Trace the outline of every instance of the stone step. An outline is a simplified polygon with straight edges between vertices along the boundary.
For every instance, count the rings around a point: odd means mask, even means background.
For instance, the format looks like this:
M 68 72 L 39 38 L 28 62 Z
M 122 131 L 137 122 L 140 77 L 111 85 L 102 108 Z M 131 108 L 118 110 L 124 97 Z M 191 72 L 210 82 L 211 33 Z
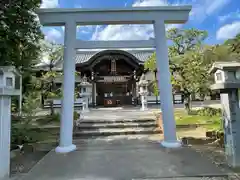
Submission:
M 134 128 L 143 127 L 141 128 L 147 127 L 145 128 L 150 127 L 155 127 L 158 125 L 154 122 L 139 122 L 141 123 L 135 122 L 126 122 L 122 123 L 120 122 L 104 123 L 94 123 L 82 122 L 84 123 L 80 123 L 79 128 L 80 129 L 82 130 L 87 129 L 91 129 L 108 128 Z
M 92 137 L 87 138 L 83 138 L 77 137 L 79 138 L 73 138 L 73 143 L 76 144 L 90 144 L 90 145 L 94 144 L 94 145 L 98 144 L 102 142 L 116 142 L 113 140 L 126 140 L 143 139 L 148 139 L 149 141 L 149 137 L 153 135 L 150 134 L 132 134 L 128 135 L 120 135 L 104 136 L 94 137 L 90 138 Z
M 91 150 L 110 149 L 114 149 L 118 150 L 120 148 L 126 148 L 133 147 L 138 149 L 139 148 L 146 148 L 146 144 L 139 144 L 138 142 L 143 140 L 147 143 L 151 143 L 153 145 L 159 146 L 159 142 L 153 141 L 149 139 L 150 138 L 148 137 L 152 135 L 119 135 L 117 136 L 101 137 L 97 138 L 81 139 L 75 139 L 73 140 L 73 144 L 75 144 L 77 146 L 78 150 Z
M 80 122 L 83 123 L 101 124 L 102 122 L 102 124 L 111 123 L 137 123 L 152 122 L 156 122 L 156 120 L 154 119 L 148 118 L 144 119 L 138 118 L 140 119 L 113 119 L 115 120 L 107 119 L 84 119 Z
M 80 130 L 76 132 L 75 131 L 73 136 L 77 138 L 78 137 L 85 137 L 106 136 L 119 135 L 123 135 L 140 134 L 151 134 L 162 133 L 162 131 L 160 130 L 155 130 L 155 128 L 124 128 L 120 129 L 114 128 L 99 128 L 101 129 L 93 130 Z
M 125 146 L 136 146 L 133 144 L 137 142 L 134 140 L 143 140 L 147 142 L 151 143 L 155 142 L 158 147 L 159 143 L 155 141 L 153 141 L 149 139 L 152 135 L 150 134 L 141 134 L 138 135 L 136 134 L 131 135 L 120 135 L 104 136 L 96 137 L 80 138 L 82 137 L 74 138 L 73 140 L 73 144 L 74 144 L 79 148 L 81 148 L 77 150 L 81 150 L 85 149 L 89 150 L 92 148 L 95 150 L 101 148 L 101 149 L 106 147 L 105 146 L 109 144 L 113 145 L 112 148 L 116 149 L 120 146 L 124 145 Z M 48 140 L 40 142 L 36 145 L 35 146 L 35 150 L 40 151 L 50 151 L 54 149 L 58 146 L 59 142 L 55 140 L 49 140 L 48 138 Z

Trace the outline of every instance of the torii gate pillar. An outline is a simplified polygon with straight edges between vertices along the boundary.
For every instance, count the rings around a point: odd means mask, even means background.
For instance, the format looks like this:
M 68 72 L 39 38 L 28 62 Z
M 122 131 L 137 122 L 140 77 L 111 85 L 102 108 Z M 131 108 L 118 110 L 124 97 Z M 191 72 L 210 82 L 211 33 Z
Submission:
M 171 77 L 169 63 L 168 54 L 168 50 L 166 38 L 165 26 L 164 22 L 159 20 L 154 22 L 155 41 L 156 49 L 156 59 L 158 71 L 159 87 L 159 89 L 161 93 L 161 106 L 163 122 L 164 134 L 164 139 L 165 140 L 160 143 L 165 147 L 174 148 L 180 147 L 181 146 L 181 142 L 177 140 L 176 133 L 176 126 L 174 116 L 174 109 L 172 96 L 172 92 Z

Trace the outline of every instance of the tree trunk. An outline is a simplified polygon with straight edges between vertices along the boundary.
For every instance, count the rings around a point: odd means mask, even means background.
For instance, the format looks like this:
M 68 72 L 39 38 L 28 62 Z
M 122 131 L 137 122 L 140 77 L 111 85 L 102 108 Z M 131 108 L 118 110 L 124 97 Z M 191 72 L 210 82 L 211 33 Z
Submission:
M 190 93 L 184 93 L 184 106 L 187 113 L 189 114 L 191 110 L 191 100 Z
M 155 85 L 157 88 L 159 92 L 158 86 L 157 77 L 157 71 L 154 71 L 155 83 L 156 83 Z M 158 104 L 158 95 L 159 93 L 155 95 L 156 97 L 156 104 Z M 155 92 L 155 88 L 154 86 L 154 90 Z
M 50 115 L 54 115 L 54 108 L 53 99 L 51 99 L 50 104 Z M 53 77 L 51 77 L 50 87 L 49 88 L 49 92 L 51 92 L 52 94 L 54 82 L 53 80 Z M 52 75 L 52 62 L 50 66 L 50 71 Z
M 44 87 L 43 81 L 41 81 L 41 104 L 43 109 L 44 107 L 44 95 L 43 91 Z
M 54 108 L 53 99 L 51 99 L 50 104 L 50 114 L 53 115 L 54 115 Z M 53 84 L 53 79 L 51 82 L 50 88 L 50 92 L 52 92 Z

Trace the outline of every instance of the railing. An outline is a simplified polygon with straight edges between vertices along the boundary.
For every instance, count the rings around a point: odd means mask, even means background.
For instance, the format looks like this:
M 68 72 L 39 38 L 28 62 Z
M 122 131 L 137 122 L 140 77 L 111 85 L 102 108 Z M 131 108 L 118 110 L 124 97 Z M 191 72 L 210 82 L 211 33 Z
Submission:
M 147 103 L 150 104 L 159 104 L 161 103 L 160 96 L 148 96 L 147 99 Z M 183 95 L 181 94 L 173 94 L 173 103 L 176 104 L 183 104 L 184 98 L 183 100 Z M 74 107 L 82 107 L 83 105 L 83 98 L 79 98 L 75 100 Z M 55 99 L 54 101 L 53 99 L 53 104 L 54 108 L 61 108 L 61 101 L 63 100 L 59 99 Z M 132 104 L 135 105 L 140 105 L 141 103 L 140 99 L 138 98 L 132 98 Z M 50 103 L 49 102 L 44 104 L 44 108 L 48 108 L 50 107 Z M 92 100 L 90 97 L 89 102 L 90 107 L 92 104 Z
M 160 96 L 147 96 L 147 103 L 150 104 L 159 104 L 161 103 Z M 183 95 L 181 94 L 173 94 L 173 103 L 176 104 L 183 104 L 184 100 Z M 134 103 L 132 104 L 136 103 L 137 104 L 141 104 L 141 102 L 139 98 L 136 100 L 135 101 L 137 101 L 138 102 L 134 102 L 134 101 L 134 98 L 132 102 Z
M 62 100 L 63 99 L 54 99 L 53 102 L 53 107 L 56 108 L 61 108 Z M 83 98 L 77 98 L 74 103 L 74 107 L 82 107 L 83 105 Z M 48 102 L 47 100 L 45 104 L 44 102 L 44 108 L 49 108 L 50 106 L 49 100 Z M 89 103 L 91 103 L 90 101 Z

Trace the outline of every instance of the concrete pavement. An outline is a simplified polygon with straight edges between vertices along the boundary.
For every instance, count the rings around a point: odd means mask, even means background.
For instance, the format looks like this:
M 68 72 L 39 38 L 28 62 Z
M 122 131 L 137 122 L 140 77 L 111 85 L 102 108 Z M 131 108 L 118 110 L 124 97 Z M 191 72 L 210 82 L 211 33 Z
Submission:
M 79 143 L 77 151 L 67 154 L 57 154 L 53 151 L 46 155 L 22 180 L 92 180 L 120 180 L 143 179 L 158 179 L 167 178 L 173 179 L 178 178 L 193 180 L 202 177 L 215 176 L 221 176 L 225 175 L 230 171 L 226 170 L 223 170 L 217 167 L 207 159 L 192 149 L 187 147 L 171 150 L 161 147 L 158 142 L 152 142 L 144 140 L 123 140 L 107 141 L 103 141 L 95 140 Z
M 112 139 L 111 137 L 104 139 L 95 139 L 93 138 L 75 142 L 78 148 L 77 151 L 67 154 L 56 154 L 54 150 L 45 156 L 27 175 L 18 180 L 111 180 L 154 179 L 162 179 L 191 180 L 204 179 L 203 177 L 210 179 L 221 179 L 230 172 L 228 169 L 221 169 L 217 167 L 210 161 L 208 159 L 189 147 L 184 147 L 177 149 L 166 149 L 160 146 L 160 143 L 156 141 L 151 141 L 146 138 L 118 138 Z M 86 113 L 84 119 L 88 119 L 101 121 L 105 121 L 106 119 L 118 122 L 124 119 L 149 118 L 154 117 L 153 112 L 154 108 L 151 108 L 147 111 L 143 112 L 136 108 L 115 108 L 111 109 L 93 109 L 90 113 Z

